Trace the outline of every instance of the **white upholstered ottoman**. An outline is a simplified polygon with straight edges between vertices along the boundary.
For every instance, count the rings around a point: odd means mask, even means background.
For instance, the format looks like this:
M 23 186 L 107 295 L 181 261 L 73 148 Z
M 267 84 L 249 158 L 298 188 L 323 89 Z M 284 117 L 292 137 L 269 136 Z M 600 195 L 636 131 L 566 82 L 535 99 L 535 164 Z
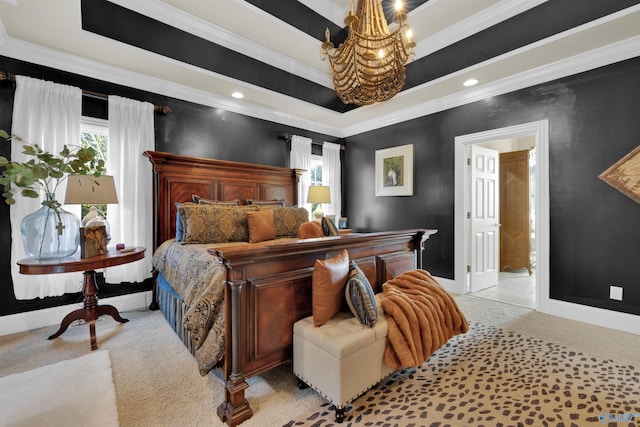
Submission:
M 300 320 L 293 325 L 293 372 L 303 384 L 311 387 L 330 401 L 336 407 L 336 422 L 343 422 L 346 405 L 393 372 L 383 363 L 383 355 L 387 340 L 387 322 L 378 301 L 378 319 L 374 327 L 363 326 L 351 313 L 342 312 L 336 315 L 325 324 L 315 328 L 312 316 Z

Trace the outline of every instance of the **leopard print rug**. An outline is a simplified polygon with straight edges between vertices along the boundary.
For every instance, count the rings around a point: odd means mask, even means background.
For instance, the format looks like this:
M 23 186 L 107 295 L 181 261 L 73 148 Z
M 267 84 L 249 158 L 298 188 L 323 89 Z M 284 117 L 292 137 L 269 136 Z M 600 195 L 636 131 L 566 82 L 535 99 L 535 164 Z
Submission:
M 346 413 L 343 424 L 336 424 L 334 407 L 327 403 L 316 411 L 289 422 L 284 426 L 431 426 L 435 427 L 458 426 L 547 426 L 578 427 L 603 425 L 632 427 L 640 425 L 640 373 L 636 367 L 618 365 L 609 360 L 602 360 L 541 340 L 504 331 L 496 327 L 470 322 L 470 329 L 467 334 L 454 337 L 417 370 L 399 370 L 354 401 Z

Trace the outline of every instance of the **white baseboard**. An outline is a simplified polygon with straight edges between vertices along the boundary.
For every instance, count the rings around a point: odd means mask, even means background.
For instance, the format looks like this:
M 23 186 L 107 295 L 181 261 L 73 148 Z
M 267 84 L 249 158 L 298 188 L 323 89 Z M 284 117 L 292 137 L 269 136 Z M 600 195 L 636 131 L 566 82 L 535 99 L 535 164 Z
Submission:
M 544 313 L 590 324 L 616 330 L 630 333 L 640 335 L 640 316 L 626 313 L 572 303 L 558 300 L 548 299 L 543 305 L 544 309 Z
M 54 325 L 59 325 L 63 318 L 70 312 L 76 309 L 84 307 L 82 303 L 61 306 L 10 315 L 0 317 L 0 336 L 35 329 L 42 327 Z M 152 291 L 141 292 L 108 298 L 100 299 L 100 303 L 105 305 L 107 304 L 115 306 L 121 312 L 123 312 L 148 307 L 152 299 Z
M 541 314 L 542 313 L 603 327 L 629 333 L 640 335 L 640 316 L 636 315 L 609 310 L 551 299 L 547 299 L 539 305 Z M 433 277 L 450 293 L 457 294 L 459 293 L 454 280 L 437 277 Z
M 436 281 L 449 293 L 451 293 L 455 294 L 459 293 L 456 289 L 456 285 L 455 280 L 449 279 L 433 276 Z

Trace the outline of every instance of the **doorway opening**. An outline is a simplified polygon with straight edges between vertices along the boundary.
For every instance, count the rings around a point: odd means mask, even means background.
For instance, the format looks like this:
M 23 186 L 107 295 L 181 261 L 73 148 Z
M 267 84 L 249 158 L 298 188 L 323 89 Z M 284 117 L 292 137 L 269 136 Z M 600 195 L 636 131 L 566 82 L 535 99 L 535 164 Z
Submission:
M 455 142 L 455 242 L 455 292 L 471 294 L 490 297 L 544 311 L 549 293 L 548 285 L 549 233 L 548 192 L 548 120 L 456 137 Z M 481 209 L 476 198 L 476 188 L 484 188 L 476 182 L 471 185 L 472 169 L 470 163 L 477 161 L 469 156 L 472 147 L 476 150 L 498 151 L 504 153 L 512 153 L 536 148 L 530 161 L 535 165 L 528 177 L 533 191 L 528 192 L 530 210 L 526 216 L 529 221 L 529 230 L 524 234 L 529 240 L 514 246 L 529 245 L 530 251 L 519 261 L 509 258 L 500 260 L 499 250 L 486 250 L 492 246 L 483 242 L 493 242 L 500 234 L 501 219 L 488 221 L 496 226 L 484 235 L 475 228 L 474 218 L 478 217 L 476 210 Z M 484 279 L 475 281 L 475 272 L 492 271 L 495 278 L 488 282 Z M 517 233 L 511 232 L 509 239 L 523 235 L 521 230 Z M 489 193 L 490 185 L 479 193 Z M 501 197 L 496 189 L 497 198 Z M 488 266 L 479 266 L 485 262 Z M 492 211 L 489 206 L 485 211 Z
M 494 202 L 496 206 L 498 215 L 497 240 L 500 246 L 495 255 L 497 272 L 493 276 L 493 281 L 482 288 L 470 278 L 470 294 L 481 297 L 535 309 L 535 280 L 536 262 L 535 239 L 535 201 L 536 141 L 533 135 L 524 136 L 475 144 L 467 149 L 482 147 L 495 156 L 498 167 L 497 198 Z M 472 202 L 471 207 L 471 218 L 475 217 Z M 472 181 L 475 174 L 471 171 Z

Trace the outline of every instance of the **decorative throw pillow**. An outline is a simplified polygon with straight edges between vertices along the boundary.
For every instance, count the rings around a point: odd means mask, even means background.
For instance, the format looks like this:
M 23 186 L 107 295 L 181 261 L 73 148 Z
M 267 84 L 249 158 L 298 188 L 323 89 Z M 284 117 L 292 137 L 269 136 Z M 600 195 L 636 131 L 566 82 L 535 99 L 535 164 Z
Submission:
M 347 250 L 343 249 L 341 253 L 334 257 L 324 260 L 316 259 L 312 276 L 312 313 L 315 326 L 321 326 L 335 315 L 340 312 L 344 299 L 344 290 L 349 271 L 349 259 Z
M 184 226 L 182 244 L 198 243 L 247 242 L 249 239 L 247 221 L 247 212 L 253 210 L 257 210 L 257 208 L 246 207 L 242 206 L 234 207 L 229 207 L 212 205 L 188 204 L 183 203 L 178 208 Z
M 184 230 L 184 226 L 181 214 L 179 208 L 182 205 L 195 205 L 191 202 L 175 202 L 176 212 L 176 217 L 175 238 L 176 242 L 181 242 L 183 238 Z
M 323 231 L 322 227 L 319 222 L 315 221 L 307 222 L 302 224 L 298 230 L 298 238 L 301 239 L 324 237 Z
M 285 199 L 277 200 L 276 199 L 272 200 L 263 201 L 251 199 L 247 199 L 247 204 L 249 205 L 262 206 L 271 206 L 284 207 L 285 205 Z
M 374 293 L 370 283 L 363 272 L 359 268 L 355 261 L 351 261 L 347 282 L 345 289 L 345 295 L 346 301 L 351 311 L 355 317 L 359 319 L 362 324 L 371 327 L 375 326 L 378 316 L 377 307 Z
M 237 199 L 230 201 L 216 201 L 208 199 L 206 199 L 194 194 L 192 197 L 193 202 L 197 204 L 202 204 L 222 206 L 238 206 L 239 204 L 239 199 Z
M 176 224 L 175 239 L 177 242 L 181 242 L 183 237 L 183 227 L 182 218 L 180 214 L 179 208 L 180 204 L 179 202 L 175 202 L 176 212 Z
M 249 242 L 253 243 L 258 242 L 275 239 L 275 233 L 273 215 L 273 211 L 267 210 L 259 211 L 247 212 L 247 216 L 249 237 Z
M 274 215 L 274 225 L 276 238 L 297 237 L 300 225 L 309 220 L 309 212 L 304 208 L 282 207 L 270 206 L 258 206 L 257 210 L 272 210 Z
M 337 227 L 336 227 L 334 222 L 326 217 L 322 217 L 321 224 L 322 222 L 322 229 L 325 236 L 338 236 L 339 234 Z

